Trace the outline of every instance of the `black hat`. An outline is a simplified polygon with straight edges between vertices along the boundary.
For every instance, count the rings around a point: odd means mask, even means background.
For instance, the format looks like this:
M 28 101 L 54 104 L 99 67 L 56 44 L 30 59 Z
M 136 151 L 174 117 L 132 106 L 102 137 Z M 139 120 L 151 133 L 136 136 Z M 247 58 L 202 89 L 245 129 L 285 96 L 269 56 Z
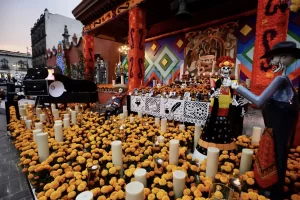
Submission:
M 264 54 L 261 58 L 266 58 L 271 57 L 271 56 L 285 53 L 293 55 L 295 58 L 299 59 L 300 57 L 300 49 L 298 48 L 297 47 L 296 43 L 291 41 L 282 41 L 284 42 L 280 42 L 274 45 L 271 50 Z

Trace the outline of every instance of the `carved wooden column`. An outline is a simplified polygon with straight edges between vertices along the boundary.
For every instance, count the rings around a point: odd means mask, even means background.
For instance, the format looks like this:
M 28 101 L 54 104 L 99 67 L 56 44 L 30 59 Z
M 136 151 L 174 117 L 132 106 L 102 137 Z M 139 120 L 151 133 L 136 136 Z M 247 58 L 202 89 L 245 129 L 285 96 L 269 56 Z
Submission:
M 259 0 L 258 4 L 256 24 L 256 35 L 254 51 L 253 64 L 251 86 L 251 90 L 258 95 L 262 93 L 262 92 L 274 78 L 278 74 L 274 75 L 271 68 L 270 68 L 266 59 L 260 59 L 261 56 L 271 49 L 273 45 L 281 41 L 285 41 L 287 36 L 288 24 L 289 14 L 289 10 L 287 10 L 282 12 L 278 7 L 279 0 Z
M 85 34 L 83 37 L 84 44 L 83 45 L 83 53 L 85 60 L 84 67 L 85 65 L 85 79 L 87 80 L 94 81 L 94 44 L 94 36 L 90 34 Z
M 129 49 L 128 58 L 129 62 L 128 73 L 128 81 L 129 93 L 130 91 L 131 93 L 134 88 L 139 88 L 141 84 L 143 84 L 144 81 L 145 69 L 144 65 L 145 49 L 146 23 L 146 15 L 145 11 L 138 7 L 135 7 L 129 11 L 129 27 L 128 40 L 130 51 Z

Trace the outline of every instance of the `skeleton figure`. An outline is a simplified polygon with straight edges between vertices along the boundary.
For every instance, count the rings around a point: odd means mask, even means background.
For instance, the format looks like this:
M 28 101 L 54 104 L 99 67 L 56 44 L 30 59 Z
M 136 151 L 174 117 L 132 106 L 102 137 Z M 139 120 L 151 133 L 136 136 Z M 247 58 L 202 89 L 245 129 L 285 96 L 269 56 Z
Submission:
M 231 106 L 232 94 L 233 92 L 230 87 L 231 86 L 230 75 L 231 70 L 234 66 L 234 61 L 231 57 L 225 56 L 219 58 L 217 62 L 217 66 L 220 70 L 221 78 L 217 79 L 210 79 L 211 91 L 210 115 L 208 118 L 205 125 L 201 136 L 198 140 L 198 143 L 194 152 L 194 157 L 201 161 L 206 157 L 208 147 L 216 147 L 222 150 L 234 151 L 237 148 L 233 139 L 231 123 L 228 117 L 229 110 L 230 104 Z
M 273 72 L 276 73 L 282 71 L 282 75 L 275 78 L 268 86 L 260 96 L 257 96 L 248 90 L 246 88 L 235 83 L 232 83 L 232 88 L 249 100 L 258 107 L 264 106 L 262 112 L 266 128 L 262 136 L 255 159 L 254 173 L 256 181 L 260 186 L 264 188 L 272 186 L 271 193 L 271 200 L 279 200 L 284 199 L 284 188 L 287 159 L 289 144 L 292 144 L 298 118 L 299 104 L 295 90 L 288 76 L 286 76 L 286 68 L 296 59 L 300 59 L 300 49 L 296 48 L 296 43 L 287 41 L 275 44 L 271 50 L 265 54 L 262 58 L 271 58 L 270 66 L 271 64 L 273 67 Z

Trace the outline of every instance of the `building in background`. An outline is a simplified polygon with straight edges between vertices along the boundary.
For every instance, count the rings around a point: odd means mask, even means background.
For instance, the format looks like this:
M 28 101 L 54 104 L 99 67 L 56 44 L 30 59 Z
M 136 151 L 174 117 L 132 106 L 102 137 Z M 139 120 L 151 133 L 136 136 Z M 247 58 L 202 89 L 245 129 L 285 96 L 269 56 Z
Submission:
M 62 32 L 64 32 L 64 26 L 72 33 L 76 33 L 80 38 L 83 26 L 81 22 L 61 15 L 49 13 L 48 9 L 45 9 L 44 13 L 40 17 L 34 25 L 34 26 L 31 30 L 32 52 L 32 63 L 33 67 L 47 67 L 46 63 L 45 52 L 53 48 L 53 45 L 57 45 L 62 39 Z
M 27 71 L 28 68 L 32 68 L 32 58 L 30 54 L 29 53 L 11 52 L 13 51 L 0 50 L 0 78 L 4 76 L 7 77 L 7 75 L 10 75 L 12 77 L 17 77 L 22 76 L 22 77 L 26 75 Z

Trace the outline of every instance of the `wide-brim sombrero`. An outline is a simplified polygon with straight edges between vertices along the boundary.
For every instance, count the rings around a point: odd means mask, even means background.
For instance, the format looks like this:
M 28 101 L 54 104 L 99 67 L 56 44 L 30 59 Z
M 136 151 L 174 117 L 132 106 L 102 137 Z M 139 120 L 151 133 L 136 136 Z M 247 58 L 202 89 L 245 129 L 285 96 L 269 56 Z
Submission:
M 300 59 L 300 49 L 298 48 L 297 47 L 296 43 L 291 41 L 283 41 L 285 42 L 280 42 L 274 45 L 271 50 L 265 53 L 261 58 L 268 58 L 275 55 L 285 54 L 289 54 L 293 55 L 296 59 Z
M 124 84 L 117 84 L 114 86 L 114 90 L 117 91 L 121 88 L 123 89 L 123 92 L 127 92 L 128 88 L 128 86 Z

